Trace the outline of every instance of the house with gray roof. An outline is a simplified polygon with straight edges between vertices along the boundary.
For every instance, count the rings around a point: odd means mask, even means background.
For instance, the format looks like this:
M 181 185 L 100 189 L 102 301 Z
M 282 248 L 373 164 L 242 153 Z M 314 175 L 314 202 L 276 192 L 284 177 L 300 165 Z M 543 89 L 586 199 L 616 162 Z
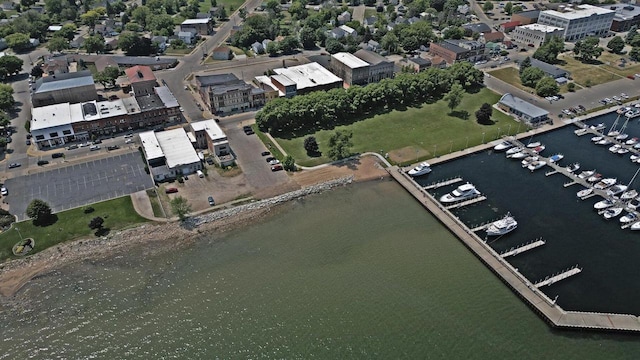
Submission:
M 37 107 L 67 102 L 72 103 L 76 103 L 97 100 L 98 98 L 94 80 L 90 71 L 86 70 L 73 73 L 63 73 L 42 77 L 36 81 L 32 94 L 32 103 L 33 107 Z
M 252 45 L 251 43 L 251 48 L 254 53 L 257 54 L 262 54 L 265 52 L 265 48 L 263 47 L 262 43 L 256 41 Z
M 545 74 L 555 79 L 561 78 L 562 77 L 567 78 L 571 75 L 569 72 L 554 65 L 538 60 L 534 58 L 530 58 L 531 62 L 531 66 L 541 69 Z
M 543 124 L 551 120 L 548 118 L 549 112 L 509 93 L 505 93 L 500 99 L 497 105 L 500 109 L 516 117 L 530 126 L 535 126 Z
M 484 23 L 470 23 L 462 25 L 463 28 L 472 32 L 473 33 L 489 33 L 492 31 L 491 27 Z

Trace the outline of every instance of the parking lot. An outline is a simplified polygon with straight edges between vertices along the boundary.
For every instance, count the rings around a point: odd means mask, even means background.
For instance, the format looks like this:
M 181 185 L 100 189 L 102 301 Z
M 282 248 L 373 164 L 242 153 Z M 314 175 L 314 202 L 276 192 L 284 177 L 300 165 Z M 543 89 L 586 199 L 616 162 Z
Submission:
M 30 201 L 37 198 L 46 201 L 55 212 L 127 195 L 134 192 L 150 188 L 154 185 L 150 177 L 144 170 L 144 164 L 138 152 L 134 152 L 67 166 L 51 170 L 9 179 L 5 183 L 9 193 L 3 200 L 9 203 L 11 213 L 17 216 L 21 220 L 26 218 L 25 211 Z

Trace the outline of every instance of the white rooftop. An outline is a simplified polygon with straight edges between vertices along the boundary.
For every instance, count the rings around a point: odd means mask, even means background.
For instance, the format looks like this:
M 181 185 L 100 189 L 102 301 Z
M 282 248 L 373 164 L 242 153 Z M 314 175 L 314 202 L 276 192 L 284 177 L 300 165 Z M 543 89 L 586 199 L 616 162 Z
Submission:
M 332 55 L 332 59 L 333 58 L 339 61 L 347 66 L 352 69 L 366 67 L 370 64 L 350 53 L 340 52 Z
M 32 114 L 30 129 L 32 132 L 41 129 L 70 124 L 71 114 L 69 103 L 62 103 L 46 106 L 33 108 L 31 112 Z
M 538 31 L 542 32 L 549 33 L 561 30 L 565 30 L 563 28 L 535 23 L 536 24 L 530 24 L 518 26 L 517 28 L 522 28 L 534 31 Z
M 177 128 L 179 129 L 168 130 L 155 133 L 155 136 L 164 154 L 167 166 L 170 168 L 174 168 L 183 165 L 191 164 L 201 162 L 189 138 L 183 128 Z
M 226 135 L 215 121 L 210 119 L 210 120 L 199 121 L 191 123 L 191 126 L 194 132 L 201 131 L 205 131 L 211 140 L 215 142 L 228 139 Z
M 146 132 L 139 133 L 140 140 L 147 158 L 147 160 L 161 158 L 165 155 L 155 135 L 155 131 L 148 131 Z
M 178 101 L 177 100 L 173 94 L 169 89 L 168 87 L 164 86 L 158 86 L 160 87 L 155 87 L 156 94 L 158 95 L 165 106 L 165 107 L 169 108 L 178 107 L 179 105 Z
M 588 17 L 594 15 L 602 15 L 606 14 L 615 13 L 615 11 L 594 6 L 585 4 L 583 5 L 578 5 L 574 8 L 569 7 L 565 7 L 563 11 L 549 10 L 542 11 L 542 12 L 553 16 L 570 20 L 578 19 Z
M 48 31 L 52 31 L 54 32 L 58 31 L 62 29 L 62 26 L 58 25 L 51 25 L 48 27 Z
M 91 101 L 83 103 L 70 104 L 68 103 L 63 103 L 34 108 L 32 109 L 31 128 L 32 131 L 79 122 L 87 121 L 124 115 L 128 113 L 127 108 L 121 99 L 113 101 Z
M 208 18 L 203 18 L 199 19 L 187 19 L 182 22 L 181 25 L 198 24 L 206 24 L 212 19 Z
M 312 63 L 285 68 L 278 68 L 273 71 L 280 75 L 284 75 L 296 83 L 298 90 L 318 86 L 330 84 L 337 82 L 342 82 L 342 79 L 338 77 L 317 63 L 313 61 Z

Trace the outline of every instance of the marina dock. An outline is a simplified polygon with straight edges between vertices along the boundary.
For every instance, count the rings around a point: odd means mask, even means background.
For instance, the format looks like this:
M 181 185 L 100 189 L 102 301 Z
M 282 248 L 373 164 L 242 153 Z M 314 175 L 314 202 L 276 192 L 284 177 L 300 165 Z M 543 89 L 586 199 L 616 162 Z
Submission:
M 547 243 L 543 239 L 539 239 L 529 243 L 510 250 L 502 253 L 499 255 L 503 258 L 504 258 L 517 255 L 527 251 L 538 247 L 546 244 Z
M 428 185 L 424 187 L 426 190 L 435 189 L 453 184 L 459 182 L 463 180 L 461 177 L 454 177 L 454 178 L 439 182 Z
M 430 194 L 397 166 L 386 168 L 391 176 L 443 224 L 480 260 L 546 321 L 554 327 L 565 329 L 582 329 L 632 332 L 640 332 L 640 318 L 633 315 L 566 311 L 559 306 L 530 281 L 480 238 L 453 214 L 443 206 Z M 565 176 L 574 177 L 576 182 L 583 183 L 576 175 L 570 175 L 563 167 L 559 172 L 566 172 Z M 487 144 L 485 148 L 490 149 L 491 144 Z
M 463 207 L 469 205 L 486 200 L 486 196 L 480 195 L 465 201 L 462 201 L 446 207 L 447 210 Z
M 548 286 L 565 279 L 578 274 L 583 270 L 576 265 L 575 266 L 565 271 L 563 271 L 557 274 L 547 278 L 535 284 L 534 286 L 538 287 Z

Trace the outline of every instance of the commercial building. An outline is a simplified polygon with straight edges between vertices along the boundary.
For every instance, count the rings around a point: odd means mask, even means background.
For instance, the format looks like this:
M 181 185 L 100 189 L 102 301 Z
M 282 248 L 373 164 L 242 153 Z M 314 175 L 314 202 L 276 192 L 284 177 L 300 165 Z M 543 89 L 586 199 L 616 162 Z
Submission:
M 522 25 L 532 24 L 536 23 L 539 17 L 540 11 L 541 10 L 530 10 L 532 11 L 527 11 L 516 13 L 512 15 L 511 20 L 513 22 L 519 22 L 521 26 Z
M 142 66 L 138 65 L 126 69 L 125 72 L 129 82 L 136 97 L 154 93 L 154 89 L 157 84 L 157 80 L 151 68 L 147 66 Z
M 217 164 L 221 166 L 229 166 L 233 164 L 235 160 L 233 155 L 226 135 L 216 122 L 213 120 L 207 120 L 190 123 L 191 128 L 196 140 L 196 148 L 201 149 L 207 149 L 209 153 Z
M 90 71 L 86 70 L 81 72 L 56 74 L 40 78 L 36 81 L 32 95 L 32 105 L 36 107 L 68 102 L 73 103 L 89 101 L 98 99 L 95 83 Z
M 175 179 L 178 176 L 191 174 L 202 169 L 202 165 L 201 161 L 184 129 L 180 128 L 159 132 L 150 131 L 139 134 L 143 150 L 150 173 L 156 182 Z
M 264 90 L 254 87 L 239 79 L 234 74 L 209 75 L 204 76 L 200 75 L 196 75 L 196 82 L 200 96 L 213 114 L 221 114 L 238 111 L 244 111 L 251 108 L 255 108 L 264 105 L 265 101 Z
M 272 70 L 278 75 L 282 75 L 291 82 L 287 82 L 287 84 L 295 84 L 296 90 L 296 94 L 303 94 L 314 91 L 321 90 L 327 90 L 342 87 L 343 80 L 332 73 L 317 63 L 313 62 L 312 63 L 285 68 L 279 68 Z M 278 81 L 274 83 L 280 91 L 284 92 L 285 88 L 280 86 Z M 285 80 L 281 77 L 276 77 L 276 79 Z M 274 78 L 272 75 L 272 81 Z
M 213 33 L 214 29 L 214 20 L 210 17 L 205 18 L 187 19 L 182 22 L 180 26 L 180 31 L 186 32 L 192 29 L 196 31 L 197 34 L 202 36 L 205 35 L 209 35 Z
M 354 55 L 358 58 L 368 63 L 369 65 L 369 70 L 368 83 L 377 82 L 383 79 L 388 78 L 392 78 L 394 75 L 394 70 L 395 66 L 393 62 L 387 59 L 379 54 L 368 50 L 362 49 L 355 52 Z
M 612 4 L 610 5 L 601 5 L 602 8 L 611 10 L 615 12 L 613 20 L 611 26 L 611 30 L 617 32 L 623 32 L 628 31 L 631 27 L 640 25 L 640 6 L 632 4 Z
M 61 146 L 71 141 L 82 141 L 90 139 L 94 136 L 108 136 L 119 132 L 142 128 L 156 127 L 180 121 L 179 108 L 177 101 L 167 87 L 157 87 L 154 94 L 150 94 L 137 98 L 131 97 L 110 101 L 91 101 L 72 104 L 68 102 L 32 108 L 30 127 L 33 140 L 39 149 Z
M 588 36 L 600 36 L 607 33 L 611 27 L 615 12 L 611 10 L 589 5 L 558 6 L 558 10 L 549 10 L 541 11 L 538 21 L 540 25 L 548 25 L 558 27 L 564 29 L 564 39 L 567 41 L 576 41 Z
M 330 69 L 334 74 L 343 79 L 345 84 L 350 85 L 362 85 L 368 83 L 369 73 L 369 63 L 360 59 L 351 53 L 342 52 L 331 55 Z
M 445 40 L 439 43 L 431 43 L 429 50 L 430 54 L 434 56 L 438 56 L 444 59 L 449 64 L 459 61 L 467 61 L 474 62 L 486 59 L 485 50 L 485 45 L 477 41 L 459 40 L 450 40 Z
M 548 40 L 553 37 L 564 37 L 564 29 L 562 28 L 548 25 L 536 24 L 517 26 L 511 33 L 510 36 L 513 41 L 526 45 L 531 44 L 536 47 L 538 47 Z
M 514 30 L 516 27 L 521 25 L 521 22 L 519 21 L 510 21 L 505 23 L 504 23 L 499 26 L 499 30 L 504 33 L 508 33 Z
M 549 113 L 545 110 L 523 100 L 523 99 L 516 97 L 509 93 L 507 93 L 502 96 L 497 104 L 499 108 L 508 113 L 513 115 L 520 120 L 531 126 L 535 126 L 540 125 L 549 121 L 548 115 Z

